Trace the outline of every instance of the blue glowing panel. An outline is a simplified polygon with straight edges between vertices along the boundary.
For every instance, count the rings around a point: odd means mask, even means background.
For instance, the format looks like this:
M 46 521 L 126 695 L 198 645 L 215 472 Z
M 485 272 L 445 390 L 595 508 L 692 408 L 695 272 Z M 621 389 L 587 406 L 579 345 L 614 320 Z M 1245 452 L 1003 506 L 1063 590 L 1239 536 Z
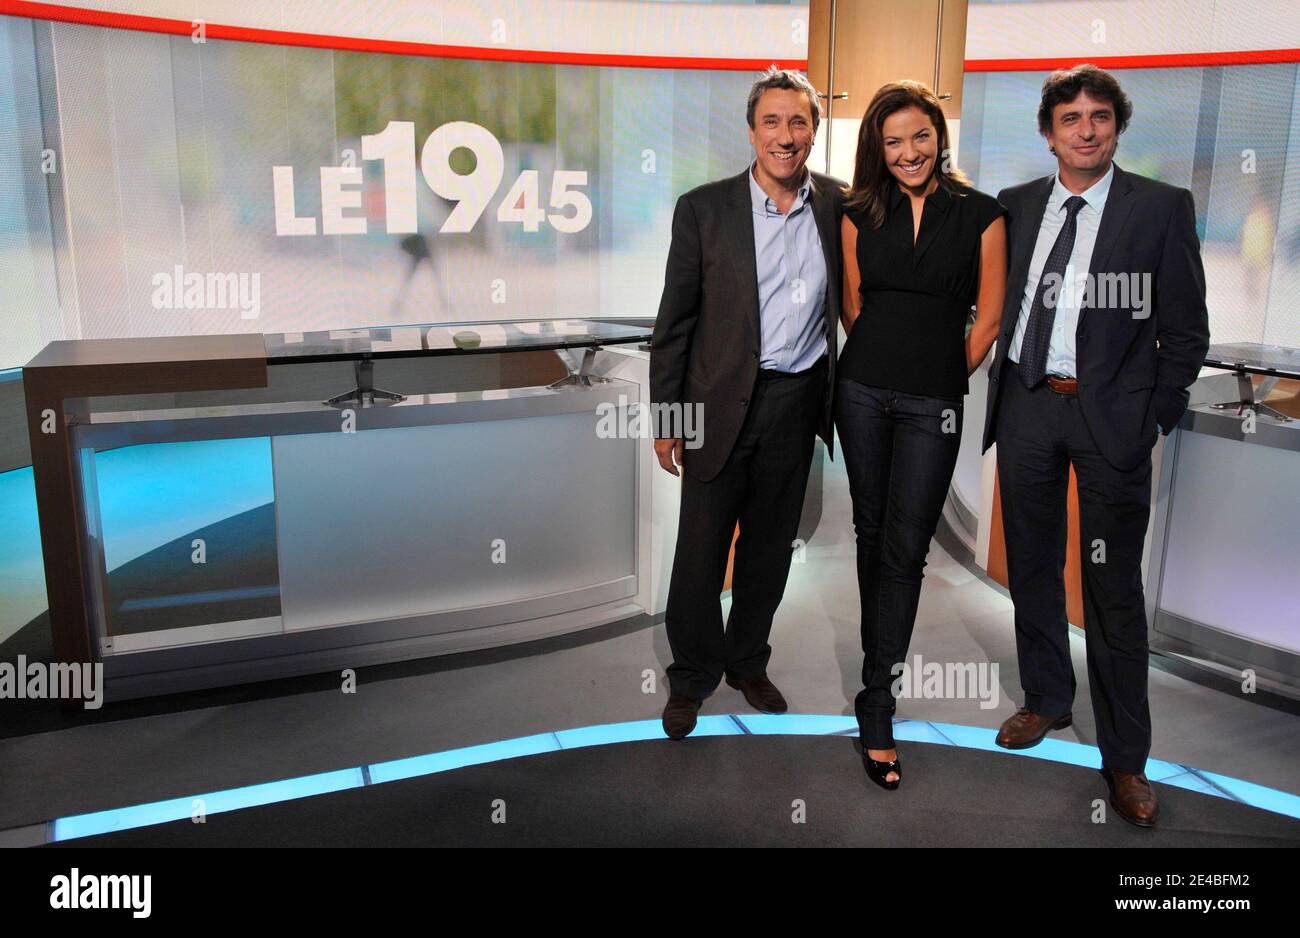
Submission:
M 572 749 L 616 743 L 667 738 L 664 733 L 661 720 L 656 719 L 612 724 L 606 724 L 559 731 L 555 733 L 561 747 L 565 749 Z
M 967 748 L 971 748 L 994 752 L 1009 752 L 996 745 L 997 730 L 987 728 L 932 721 L 931 726 L 950 740 L 953 744 Z
M 744 731 L 732 715 L 711 715 L 698 717 L 697 728 L 692 732 L 692 736 L 744 735 Z
M 931 743 L 941 745 L 953 745 L 952 741 L 933 725 L 926 721 L 908 720 L 896 722 L 893 728 L 894 737 L 896 741 L 910 741 Z
M 1185 771 L 1181 773 L 1161 780 L 1161 784 L 1185 789 L 1220 798 L 1224 797 L 1224 793 L 1210 784 L 1194 772 L 1190 771 Z
M 1295 795 L 1247 781 L 1204 770 L 1194 770 L 1202 777 L 1244 803 L 1263 809 L 1295 818 L 1300 818 L 1300 796 Z
M 369 767 L 370 778 L 373 784 L 437 773 L 471 765 L 475 765 L 557 750 L 561 748 L 554 732 L 535 735 L 407 758 L 374 764 Z
M 834 735 L 857 730 L 856 717 L 849 716 L 786 713 L 788 714 L 747 714 L 736 717 L 748 732 L 757 735 Z
M 291 800 L 360 787 L 365 783 L 361 768 L 351 768 L 211 793 L 57 819 L 54 823 L 53 840 L 58 841 L 135 828 L 193 817 L 199 811 L 207 815 Z
M 1162 760 L 1149 758 L 1146 763 L 1145 774 L 1150 782 L 1162 781 L 1169 778 L 1174 777 L 1188 770 L 1186 766 Z

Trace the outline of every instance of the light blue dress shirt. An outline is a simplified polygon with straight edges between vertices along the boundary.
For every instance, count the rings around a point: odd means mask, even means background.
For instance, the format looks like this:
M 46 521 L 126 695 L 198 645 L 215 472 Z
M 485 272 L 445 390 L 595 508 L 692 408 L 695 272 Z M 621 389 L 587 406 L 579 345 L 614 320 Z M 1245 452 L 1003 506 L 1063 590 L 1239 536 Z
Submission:
M 1045 367 L 1048 374 L 1076 377 L 1076 333 L 1080 312 L 1079 303 L 1082 298 L 1100 223 L 1114 174 L 1113 162 L 1106 174 L 1080 195 L 1088 203 L 1078 211 L 1074 245 L 1059 292 Z M 1029 314 L 1047 259 L 1067 216 L 1063 203 L 1073 195 L 1061 182 L 1059 176 L 1055 179 L 1038 234 L 1030 265 L 1017 323 L 1007 356 L 1018 364 Z
M 788 214 L 782 214 L 758 184 L 752 163 L 749 171 L 762 344 L 759 363 L 761 368 L 791 372 L 803 371 L 813 366 L 827 350 L 824 310 L 827 270 L 820 237 L 810 200 L 812 175 L 805 170 L 805 179 Z

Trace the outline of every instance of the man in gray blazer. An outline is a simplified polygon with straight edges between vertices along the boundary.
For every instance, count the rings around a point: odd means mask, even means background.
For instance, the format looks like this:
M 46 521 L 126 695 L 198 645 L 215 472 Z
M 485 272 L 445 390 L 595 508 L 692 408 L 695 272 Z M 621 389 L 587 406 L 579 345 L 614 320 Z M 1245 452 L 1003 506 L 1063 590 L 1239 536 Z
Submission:
M 675 208 L 663 293 L 652 340 L 649 387 L 656 415 L 679 413 L 681 407 L 697 407 L 703 434 L 698 448 L 685 448 L 681 430 L 661 424 L 654 447 L 664 470 L 683 477 L 679 529 L 666 613 L 666 627 L 674 661 L 668 669 L 670 697 L 663 715 L 665 734 L 677 740 L 692 732 L 700 706 L 724 677 L 760 712 L 785 712 L 787 703 L 767 675 L 771 623 L 784 591 L 817 434 L 832 447 L 831 410 L 842 272 L 839 235 L 843 182 L 805 168 L 821 115 L 816 91 L 801 73 L 772 68 L 751 87 L 746 115 L 756 160 L 739 175 L 700 186 L 680 197 Z M 720 599 L 732 535 L 738 522 L 741 529 L 734 556 L 731 611 L 724 628 Z

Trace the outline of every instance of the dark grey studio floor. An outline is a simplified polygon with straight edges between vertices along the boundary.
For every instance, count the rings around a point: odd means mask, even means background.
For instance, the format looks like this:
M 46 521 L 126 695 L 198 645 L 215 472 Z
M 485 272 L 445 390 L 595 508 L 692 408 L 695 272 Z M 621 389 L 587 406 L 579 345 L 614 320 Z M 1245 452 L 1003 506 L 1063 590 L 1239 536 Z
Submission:
M 643 620 L 525 646 L 362 670 L 356 694 L 340 694 L 338 676 L 322 676 L 107 707 L 87 718 L 68 721 L 51 712 L 28 724 L 28 732 L 0 733 L 0 831 L 42 823 L 53 818 L 198 794 L 574 727 L 658 718 L 666 698 L 662 677 L 670 658 L 663 627 Z M 849 714 L 859 685 L 858 603 L 848 492 L 841 462 L 826 463 L 824 509 L 802 564 L 796 564 L 773 628 L 771 673 L 796 713 Z M 1293 707 L 1189 676 L 1156 661 L 1149 675 L 1154 730 L 1153 757 L 1230 775 L 1289 792 L 1300 792 L 1300 718 Z M 999 665 L 998 698 L 990 708 L 968 699 L 901 700 L 898 717 L 994 728 L 1015 711 L 1020 698 L 1010 601 L 936 541 L 931 550 L 911 652 L 931 661 L 987 661 Z M 835 800 L 812 783 L 831 784 L 816 774 L 804 776 L 811 799 L 808 826 L 774 835 L 834 837 L 881 816 L 863 811 L 891 793 L 865 791 L 861 768 L 847 753 L 834 759 L 836 772 L 846 772 Z M 1080 812 L 1105 793 L 1100 779 L 1083 771 L 995 753 L 973 753 L 972 760 L 1004 759 L 1007 771 L 1049 773 L 1051 786 L 1021 788 L 1021 799 L 1052 792 L 1040 810 Z M 918 812 L 963 811 L 945 798 L 926 804 L 923 787 L 951 772 L 958 752 L 949 747 L 931 767 L 918 754 L 908 790 L 892 794 Z M 1069 638 L 1079 685 L 1072 727 L 1056 735 L 1065 740 L 1096 745 L 1082 636 Z M 437 791 L 468 792 L 471 820 L 496 768 L 486 766 L 427 780 Z M 740 694 L 723 685 L 705 704 L 704 714 L 750 712 Z M 1046 817 L 1021 829 L 1026 842 L 1057 843 L 1058 830 Z M 396 812 L 398 788 L 380 787 L 339 797 L 378 794 L 373 811 Z M 1068 820 L 1089 838 L 1120 834 L 1114 823 L 1099 831 L 1072 812 Z M 631 749 L 616 745 L 581 757 L 617 765 Z M 317 825 L 331 822 L 306 802 L 286 807 Z M 851 745 L 850 741 L 798 737 L 780 746 Z M 1080 773 L 1073 798 L 1057 787 L 1057 773 Z M 1190 791 L 1160 788 L 1171 804 L 1195 801 Z M 561 754 L 537 757 L 537 769 L 567 764 Z M 512 793 L 527 795 L 523 775 L 506 776 Z M 527 827 L 527 810 L 513 814 L 516 833 Z M 648 750 L 678 759 L 698 750 Z M 423 824 L 423 800 L 416 798 L 413 825 Z M 660 683 L 647 694 L 645 672 L 657 674 Z M 752 826 L 772 823 L 741 808 Z M 209 833 L 231 822 L 212 818 Z M 788 771 L 803 771 L 796 757 Z M 696 820 L 709 814 L 700 803 Z
M 64 843 L 71 846 L 158 847 L 267 846 L 638 846 L 885 846 L 940 847 L 1067 845 L 1101 847 L 1300 847 L 1300 821 L 1184 789 L 1160 786 L 1162 816 L 1156 830 L 1137 829 L 1096 801 L 1107 794 L 1097 771 L 1043 760 L 923 743 L 906 744 L 903 786 L 889 793 L 868 782 L 850 737 L 724 736 L 635 742 L 546 753 L 208 817 L 201 825 L 187 820 Z

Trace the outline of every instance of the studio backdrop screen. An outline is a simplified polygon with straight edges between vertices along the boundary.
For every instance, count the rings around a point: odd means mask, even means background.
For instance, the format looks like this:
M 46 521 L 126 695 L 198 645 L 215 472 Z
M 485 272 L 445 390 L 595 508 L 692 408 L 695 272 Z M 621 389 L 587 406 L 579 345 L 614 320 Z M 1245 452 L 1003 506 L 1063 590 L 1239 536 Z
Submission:
M 221 37 L 177 3 L 173 33 L 0 15 L 0 150 L 0 369 L 21 366 L 52 339 L 322 330 L 405 323 L 571 317 L 653 317 L 657 309 L 675 195 L 708 180 L 740 171 L 749 159 L 744 100 L 757 71 L 770 62 L 802 65 L 807 56 L 806 3 L 746 3 L 743 35 L 729 28 L 737 3 L 589 2 L 270 4 L 253 42 Z M 328 49 L 274 38 L 287 33 L 343 37 Z M 231 22 L 230 5 L 219 4 L 210 22 Z
M 1042 86 L 1050 69 L 1034 60 L 1109 62 L 1132 104 L 1132 120 L 1119 142 L 1114 161 L 1124 169 L 1192 191 L 1196 206 L 1213 342 L 1300 346 L 1300 67 L 1286 51 L 1300 41 L 1295 0 L 1125 0 L 1121 3 L 1094 4 L 1062 0 L 972 0 L 969 10 L 959 162 L 984 191 L 996 194 L 1003 188 L 1053 173 L 1056 164 L 1035 124 Z

